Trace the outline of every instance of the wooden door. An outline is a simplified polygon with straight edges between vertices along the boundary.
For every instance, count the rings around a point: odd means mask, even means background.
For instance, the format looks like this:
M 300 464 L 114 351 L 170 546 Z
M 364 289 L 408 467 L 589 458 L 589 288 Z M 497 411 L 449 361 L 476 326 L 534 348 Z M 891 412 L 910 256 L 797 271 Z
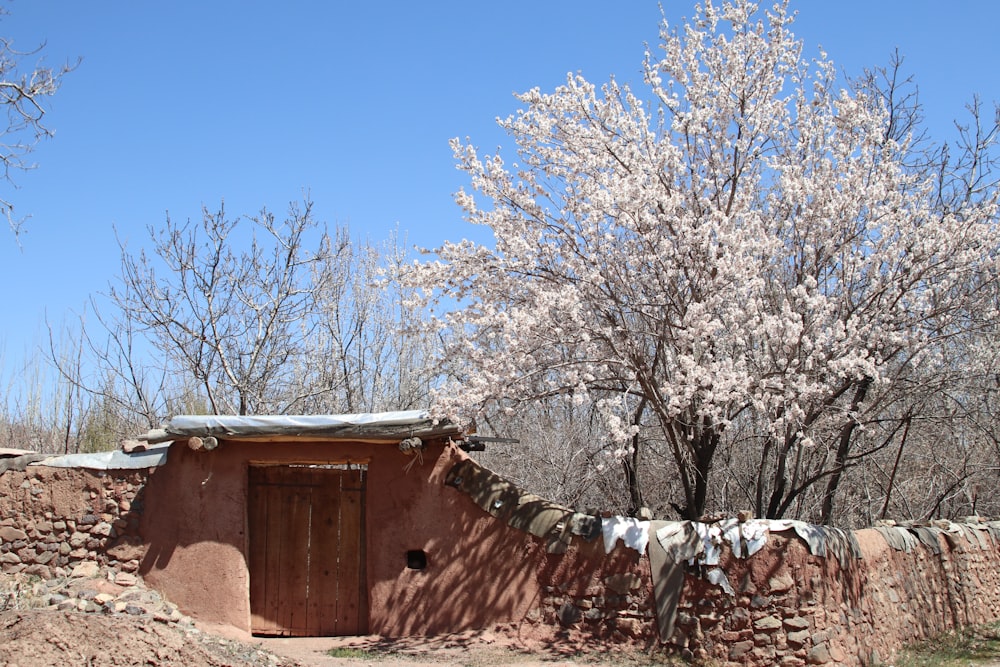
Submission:
M 321 467 L 305 466 L 251 466 L 249 470 L 248 522 L 251 625 L 253 634 L 288 636 L 323 636 L 367 634 L 367 603 L 364 549 L 364 510 L 365 470 L 356 466 Z

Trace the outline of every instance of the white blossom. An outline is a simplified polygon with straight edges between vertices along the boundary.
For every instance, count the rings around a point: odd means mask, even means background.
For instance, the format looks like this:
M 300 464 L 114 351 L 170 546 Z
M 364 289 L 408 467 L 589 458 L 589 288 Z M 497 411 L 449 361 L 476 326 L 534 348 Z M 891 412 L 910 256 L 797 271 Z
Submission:
M 498 155 L 481 155 L 469 142 L 452 141 L 455 160 L 470 179 L 472 191 L 455 195 L 469 222 L 492 230 L 496 245 L 445 243 L 434 260 L 415 267 L 409 278 L 439 304 L 445 358 L 460 361 L 467 372 L 435 394 L 438 414 L 467 418 L 492 408 L 561 395 L 595 406 L 623 454 L 638 431 L 634 414 L 640 402 L 673 450 L 691 512 L 710 469 L 712 441 L 736 418 L 751 415 L 773 437 L 815 447 L 813 429 L 822 415 L 842 419 L 858 387 L 888 380 L 902 365 L 930 360 L 944 328 L 960 327 L 953 314 L 967 312 L 997 272 L 996 195 L 967 200 L 960 211 L 941 211 L 932 184 L 907 167 L 908 144 L 887 138 L 888 110 L 862 90 L 837 87 L 835 66 L 823 55 L 810 63 L 802 57 L 803 45 L 788 31 L 793 18 L 781 3 L 761 18 L 754 4 L 742 0 L 720 6 L 707 1 L 693 22 L 679 30 L 662 24 L 660 51 L 645 53 L 643 92 L 612 80 L 600 87 L 575 74 L 550 94 L 535 88 L 519 96 L 523 109 L 498 123 L 516 143 L 516 169 Z

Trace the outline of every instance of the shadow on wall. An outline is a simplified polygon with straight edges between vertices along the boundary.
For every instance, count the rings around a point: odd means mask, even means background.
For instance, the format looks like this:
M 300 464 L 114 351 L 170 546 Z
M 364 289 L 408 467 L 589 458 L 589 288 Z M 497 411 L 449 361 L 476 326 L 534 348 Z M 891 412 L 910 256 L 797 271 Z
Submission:
M 458 452 L 444 453 L 425 482 L 429 502 L 410 514 L 416 517 L 432 512 L 441 516 L 434 522 L 434 537 L 424 540 L 408 528 L 417 518 L 400 518 L 402 539 L 373 536 L 374 548 L 390 551 L 393 566 L 378 573 L 373 582 L 372 631 L 391 637 L 456 632 L 510 623 L 559 624 L 555 609 L 565 596 L 603 595 L 604 577 L 632 572 L 639 566 L 640 554 L 630 549 L 617 549 L 612 556 L 605 556 L 598 519 L 576 515 L 578 519 L 591 519 L 587 538 L 569 533 L 569 518 L 576 513 L 521 491 Z
M 449 445 L 431 457 L 427 451 L 419 462 L 400 473 L 402 455 L 388 456 L 369 467 L 368 556 L 370 631 L 387 636 L 425 635 L 475 629 L 519 617 L 536 596 L 535 569 L 545 550 L 522 534 L 516 534 L 492 519 L 466 497 L 443 483 L 450 468 L 466 456 Z
M 509 487 L 509 482 L 486 475 L 485 495 L 460 488 L 448 474 L 470 459 L 453 446 L 437 446 L 415 465 L 395 447 L 380 445 L 363 450 L 369 462 L 365 516 L 368 631 L 388 636 L 425 635 L 486 628 L 507 622 L 556 623 L 560 596 L 603 597 L 603 576 L 634 571 L 641 555 L 627 548 L 609 558 L 604 553 L 599 518 L 580 515 Z M 170 450 L 170 463 L 150 478 L 141 529 L 148 545 L 139 570 L 146 580 L 195 617 L 248 629 L 250 617 L 246 550 L 246 462 L 275 458 L 278 451 L 285 460 L 306 456 L 334 458 L 363 449 L 316 448 L 248 444 L 198 453 L 176 445 Z M 570 534 L 567 526 L 580 524 L 588 535 Z M 496 498 L 488 502 L 495 490 L 505 507 L 493 508 Z
M 477 517 L 478 509 L 455 493 L 456 503 L 470 507 L 457 507 L 442 525 L 444 532 L 454 535 L 453 540 L 439 535 L 429 540 L 419 549 L 401 549 L 394 560 L 398 565 L 395 579 L 373 582 L 372 596 L 379 596 L 379 588 L 388 589 L 384 601 L 372 608 L 372 630 L 381 634 L 396 637 L 417 634 L 439 634 L 480 628 L 523 615 L 525 608 L 537 602 L 538 592 L 534 579 L 539 562 L 545 558 L 544 549 L 529 538 L 510 534 L 510 530 L 500 524 Z
M 300 460 L 339 460 L 346 457 L 369 461 L 365 518 L 369 631 L 393 636 L 455 632 L 518 619 L 538 600 L 537 573 L 546 563 L 544 547 L 525 534 L 496 522 L 461 494 L 444 485 L 444 476 L 457 453 L 447 446 L 415 465 L 393 445 L 316 446 L 305 443 L 278 447 L 259 444 L 223 447 L 210 452 L 193 452 L 182 446 L 171 446 L 170 463 L 156 472 L 149 484 L 141 531 L 148 545 L 139 573 L 192 616 L 249 630 L 248 565 L 245 558 L 247 509 L 246 473 L 248 461 L 268 460 L 280 465 Z

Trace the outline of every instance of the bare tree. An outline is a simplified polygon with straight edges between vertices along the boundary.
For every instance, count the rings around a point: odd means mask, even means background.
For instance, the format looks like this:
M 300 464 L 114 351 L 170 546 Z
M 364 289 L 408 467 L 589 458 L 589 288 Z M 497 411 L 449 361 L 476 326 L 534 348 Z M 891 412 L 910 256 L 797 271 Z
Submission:
M 408 256 L 396 233 L 377 246 L 366 240 L 354 239 L 347 228 L 337 228 L 332 237 L 332 248 L 315 267 L 314 294 L 317 320 L 302 375 L 314 389 L 311 397 L 300 400 L 309 411 L 356 412 L 421 408 L 427 405 L 431 386 L 437 374 L 432 365 L 435 340 L 425 314 L 414 302 L 412 291 L 401 284 L 397 277 Z
M 287 395 L 287 388 L 297 386 L 292 373 L 296 360 L 302 358 L 314 329 L 312 271 L 329 250 L 328 237 L 312 216 L 312 204 L 308 200 L 301 205 L 291 204 L 283 222 L 266 210 L 251 218 L 227 218 L 223 207 L 216 212 L 204 211 L 200 224 L 175 224 L 169 217 L 163 231 L 149 230 L 153 245 L 152 256 L 143 251 L 133 256 L 122 243 L 122 274 L 120 284 L 113 286 L 109 295 L 124 320 L 135 323 L 161 355 L 168 368 L 189 374 L 195 380 L 211 412 L 245 414 L 283 412 L 299 398 Z M 250 238 L 239 238 L 236 231 L 248 226 L 251 230 Z M 308 250 L 306 244 L 312 240 L 317 250 Z
M 171 384 L 163 364 L 154 364 L 144 353 L 150 347 L 136 329 L 134 320 L 122 317 L 110 319 L 101 312 L 96 298 L 92 297 L 74 327 L 63 327 L 61 335 L 57 336 L 52 325 L 48 324 L 49 338 L 48 360 L 58 373 L 60 381 L 75 391 L 84 394 L 97 409 L 97 414 L 86 415 L 89 425 L 100 424 L 100 435 L 92 432 L 80 436 L 88 440 L 88 449 L 95 450 L 101 446 L 96 441 L 106 442 L 103 447 L 113 447 L 122 435 L 156 427 L 164 415 L 171 411 L 167 405 L 192 401 L 197 391 L 187 376 Z M 76 351 L 76 355 L 67 355 L 64 350 L 70 344 Z M 102 435 L 111 432 L 118 433 L 116 438 L 107 439 Z M 93 318 L 88 326 L 88 314 Z
M 617 445 L 605 430 L 598 414 L 584 406 L 575 406 L 571 401 L 553 399 L 526 406 L 512 413 L 502 413 L 481 417 L 477 426 L 484 436 L 494 435 L 517 440 L 513 443 L 488 443 L 484 452 L 475 454 L 477 459 L 525 489 L 565 506 L 588 512 L 611 511 L 623 514 L 635 514 L 643 504 L 631 496 L 627 470 L 615 454 Z
M 331 233 L 313 218 L 311 201 L 290 205 L 283 222 L 266 210 L 253 217 L 228 218 L 224 210 L 204 211 L 199 223 L 177 224 L 169 219 L 161 230 L 149 229 L 151 249 L 133 252 L 121 242 L 122 274 L 100 307 L 96 298 L 90 302 L 91 327 L 81 318 L 74 340 L 86 361 L 70 361 L 53 342 L 49 354 L 64 383 L 93 400 L 93 412 L 76 420 L 88 429 L 102 431 L 150 428 L 177 412 L 249 414 L 347 412 L 422 408 L 437 374 L 430 362 L 433 338 L 424 313 L 415 306 L 396 277 L 407 256 L 395 235 L 378 245 L 352 237 L 348 229 L 338 227 Z
M 91 397 L 72 384 L 60 382 L 47 358 L 39 350 L 30 354 L 13 369 L 0 367 L 0 377 L 5 378 L 0 393 L 0 446 L 51 454 L 69 453 L 78 451 L 82 426 L 91 407 Z M 80 350 L 76 340 L 62 335 L 56 347 L 63 367 L 67 370 L 80 368 Z
M 13 183 L 13 172 L 32 169 L 34 165 L 28 158 L 38 142 L 53 135 L 53 131 L 43 122 L 48 101 L 57 91 L 64 75 L 73 70 L 76 64 L 67 64 L 57 68 L 48 67 L 39 62 L 32 66 L 25 64 L 27 59 L 40 53 L 44 45 L 25 51 L 18 50 L 11 39 L 0 38 L 0 104 L 6 115 L 6 125 L 0 124 L 0 164 L 3 170 L 3 178 L 9 183 Z M 24 219 L 15 217 L 13 203 L 9 197 L 4 196 L 0 198 L 0 212 L 7 218 L 10 229 L 16 234 L 21 231 Z M 0 8 L 0 16 L 7 12 Z

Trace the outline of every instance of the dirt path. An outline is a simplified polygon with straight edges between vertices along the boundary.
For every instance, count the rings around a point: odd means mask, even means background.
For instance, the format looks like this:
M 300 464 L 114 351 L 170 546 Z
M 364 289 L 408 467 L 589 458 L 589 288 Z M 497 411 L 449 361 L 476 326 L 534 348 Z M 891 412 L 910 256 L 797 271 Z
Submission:
M 0 574 L 0 665 L 23 667 L 87 664 L 94 667 L 142 665 L 153 666 L 220 667 L 347 667 L 381 663 L 388 667 L 460 666 L 485 667 L 504 665 L 562 667 L 583 660 L 592 665 L 650 664 L 651 657 L 632 648 L 614 646 L 613 654 L 589 642 L 547 645 L 540 639 L 496 633 L 465 633 L 438 637 L 386 640 L 377 636 L 288 639 L 254 637 L 233 627 L 198 624 L 137 579 L 123 583 L 106 572 L 96 570 L 88 575 L 46 580 L 18 574 Z
M 623 667 L 654 664 L 665 665 L 672 664 L 659 655 L 654 656 L 638 649 L 605 650 L 600 647 L 569 646 L 555 647 L 537 643 L 523 644 L 502 635 L 466 633 L 439 637 L 415 638 L 388 640 L 375 636 L 364 637 L 288 639 L 284 638 L 254 639 L 266 650 L 309 667 L 325 667 L 382 664 L 388 667 L 441 667 L 449 664 L 467 667 L 487 667 L 509 665 L 520 667 L 579 667 L 582 662 L 593 667 Z

